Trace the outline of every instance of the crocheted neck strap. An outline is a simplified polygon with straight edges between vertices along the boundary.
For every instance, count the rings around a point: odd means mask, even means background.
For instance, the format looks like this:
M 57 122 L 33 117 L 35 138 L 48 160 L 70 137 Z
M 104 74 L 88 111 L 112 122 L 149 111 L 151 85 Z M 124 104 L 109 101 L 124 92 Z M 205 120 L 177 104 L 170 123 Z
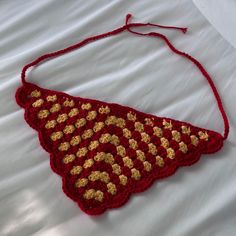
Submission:
M 74 45 L 68 47 L 61 50 L 46 54 L 41 56 L 35 60 L 28 64 L 23 67 L 21 74 L 21 79 L 23 84 L 26 84 L 26 71 L 31 67 L 35 66 L 44 60 L 58 56 L 79 48 L 93 41 L 97 40 L 114 35 L 118 34 L 126 30 L 132 33 L 137 35 L 146 36 L 157 37 L 165 41 L 165 42 L 172 51 L 177 54 L 188 59 L 196 65 L 206 79 L 209 84 L 216 99 L 218 107 L 223 119 L 224 123 L 224 134 L 223 139 L 227 139 L 229 131 L 229 124 L 228 119 L 226 114 L 219 94 L 215 86 L 213 81 L 210 76 L 201 64 L 196 59 L 184 52 L 180 51 L 174 47 L 172 43 L 168 39 L 165 35 L 156 32 L 142 33 L 131 30 L 131 28 L 137 27 L 150 26 L 169 29 L 174 29 L 182 31 L 184 34 L 187 32 L 187 28 L 170 26 L 165 26 L 157 24 L 149 23 L 128 23 L 128 22 L 132 15 L 128 13 L 126 17 L 125 25 L 112 31 L 98 35 L 90 37 Z
M 41 145 L 50 155 L 50 163 L 52 170 L 62 177 L 63 187 L 65 194 L 76 202 L 82 210 L 89 214 L 94 215 L 103 213 L 106 209 L 119 207 L 124 204 L 132 193 L 144 191 L 156 180 L 174 174 L 178 167 L 191 165 L 198 161 L 201 155 L 217 152 L 223 145 L 223 140 L 227 138 L 229 130 L 229 124 L 218 92 L 210 76 L 199 62 L 189 55 L 176 49 L 164 35 L 155 32 L 145 33 L 135 32 L 133 28 L 151 26 L 179 30 L 185 33 L 187 28 L 160 25 L 149 23 L 128 23 L 131 15 L 127 14 L 125 25 L 112 31 L 98 35 L 90 37 L 74 45 L 61 50 L 43 55 L 24 67 L 21 74 L 22 86 L 16 91 L 16 102 L 25 109 L 25 119 L 29 125 L 37 131 Z M 118 34 L 126 30 L 136 35 L 161 38 L 173 52 L 191 61 L 200 71 L 206 79 L 212 90 L 224 121 L 224 136 L 216 132 L 195 126 L 185 122 L 144 113 L 129 107 L 97 100 L 71 96 L 65 93 L 46 89 L 26 81 L 26 73 L 29 68 L 47 59 L 55 57 L 81 47 L 95 40 Z

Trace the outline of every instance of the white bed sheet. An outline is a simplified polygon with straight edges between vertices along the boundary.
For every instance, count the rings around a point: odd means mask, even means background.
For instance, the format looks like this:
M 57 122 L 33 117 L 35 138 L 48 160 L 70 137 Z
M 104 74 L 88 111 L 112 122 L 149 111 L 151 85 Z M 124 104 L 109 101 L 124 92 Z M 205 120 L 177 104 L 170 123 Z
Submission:
M 220 1 L 222 0 L 193 0 L 193 1 L 197 7 L 198 7 L 201 12 L 218 31 L 222 36 L 236 48 L 236 30 L 235 32 L 234 27 L 236 24 L 236 16 L 235 12 L 236 6 L 236 1 L 234 0 Z
M 95 0 L 85 1 L 43 0 L 39 1 L 13 0 L 0 2 L 0 155 L 0 235 L 35 236 L 99 235 L 160 236 L 223 236 L 234 235 L 236 231 L 236 135 L 235 131 L 236 125 L 236 79 L 236 51 L 206 20 L 192 2 L 187 0 L 175 1 L 170 0 L 124 1 Z M 111 210 L 100 216 L 91 217 L 82 212 L 75 203 L 65 196 L 61 189 L 61 178 L 50 170 L 48 154 L 40 147 L 36 132 L 27 125 L 23 118 L 23 110 L 15 103 L 14 96 L 16 90 L 20 85 L 19 77 L 22 66 L 40 55 L 50 51 L 57 50 L 95 34 L 108 31 L 123 24 L 128 11 L 134 14 L 133 21 L 157 23 L 190 27 L 188 33 L 184 35 L 176 31 L 162 30 L 178 48 L 189 53 L 200 60 L 212 76 L 224 102 L 231 126 L 230 135 L 222 150 L 214 155 L 204 156 L 198 163 L 191 167 L 179 169 L 175 175 L 156 183 L 146 192 L 133 195 L 127 204 L 119 209 Z M 71 53 L 43 64 L 32 71 L 29 75 L 31 81 L 43 87 L 66 92 L 70 94 L 124 104 L 148 113 L 187 121 L 199 126 L 223 132 L 223 124 L 214 99 L 206 82 L 196 69 L 188 62 L 169 51 L 160 40 L 141 37 L 125 32 L 121 35 L 101 40 Z

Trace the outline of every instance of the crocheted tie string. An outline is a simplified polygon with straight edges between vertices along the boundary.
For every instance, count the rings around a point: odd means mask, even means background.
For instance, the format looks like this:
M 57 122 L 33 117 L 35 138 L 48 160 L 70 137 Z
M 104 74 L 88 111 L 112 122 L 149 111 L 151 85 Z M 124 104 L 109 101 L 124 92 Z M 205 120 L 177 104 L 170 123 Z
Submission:
M 207 154 L 216 152 L 223 146 L 223 140 L 227 138 L 229 127 L 227 117 L 225 113 L 218 93 L 210 76 L 199 62 L 191 56 L 176 49 L 164 35 L 152 32 L 146 34 L 133 31 L 133 28 L 152 26 L 180 30 L 185 33 L 187 29 L 178 27 L 165 26 L 149 23 L 127 23 L 132 15 L 128 14 L 125 25 L 110 32 L 90 37 L 76 44 L 61 50 L 43 55 L 24 67 L 21 74 L 22 86 L 16 91 L 16 99 L 18 104 L 25 109 L 25 119 L 29 125 L 37 131 L 41 145 L 50 155 L 51 168 L 62 177 L 63 189 L 66 195 L 78 203 L 81 209 L 88 214 L 95 215 L 103 213 L 106 209 L 119 207 L 124 204 L 132 193 L 144 191 L 156 180 L 172 175 L 178 167 L 191 165 L 199 160 L 201 154 Z M 208 82 L 216 98 L 218 106 L 223 118 L 225 126 L 224 136 L 214 131 L 197 127 L 186 122 L 156 116 L 142 112 L 126 106 L 85 98 L 71 96 L 65 93 L 46 89 L 26 81 L 26 73 L 29 68 L 47 59 L 55 57 L 81 47 L 95 40 L 118 34 L 126 30 L 134 34 L 144 36 L 157 37 L 163 40 L 173 52 L 188 59 L 197 66 Z

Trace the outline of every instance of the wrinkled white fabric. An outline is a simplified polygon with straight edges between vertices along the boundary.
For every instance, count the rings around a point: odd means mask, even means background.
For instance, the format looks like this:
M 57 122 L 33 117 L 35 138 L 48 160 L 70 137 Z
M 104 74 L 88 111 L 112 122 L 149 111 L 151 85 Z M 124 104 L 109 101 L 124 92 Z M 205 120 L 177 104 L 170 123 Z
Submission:
M 201 12 L 224 38 L 230 42 L 236 49 L 236 31 L 234 30 L 236 23 L 236 16 L 235 12 L 236 8 L 236 1 L 234 0 L 220 1 L 222 0 L 193 0 L 193 1 L 197 7 L 198 7 Z
M 116 236 L 120 235 L 139 236 L 190 236 L 223 236 L 234 235 L 236 230 L 236 138 L 236 108 L 236 79 L 236 51 L 207 21 L 192 2 L 187 0 L 176 1 L 168 0 L 126 1 L 92 0 L 88 1 L 40 0 L 0 1 L 0 163 L 0 235 L 6 236 L 62 236 L 77 235 Z M 175 175 L 157 182 L 148 190 L 142 193 L 133 195 L 127 204 L 119 209 L 111 210 L 100 216 L 91 217 L 82 212 L 73 201 L 66 197 L 61 189 L 61 178 L 50 170 L 48 154 L 40 146 L 36 132 L 28 126 L 23 117 L 23 110 L 16 103 L 14 97 L 16 89 L 20 86 L 20 73 L 22 66 L 44 53 L 60 49 L 93 35 L 111 30 L 122 25 L 128 12 L 134 15 L 133 21 L 150 22 L 169 25 L 186 26 L 190 29 L 185 35 L 180 32 L 155 28 L 136 30 L 164 32 L 176 47 L 194 56 L 207 68 L 221 94 L 230 122 L 231 129 L 229 137 L 221 151 L 212 155 L 206 155 L 194 166 L 179 169 Z M 70 94 L 124 104 L 148 113 L 190 122 L 198 126 L 222 132 L 223 124 L 213 96 L 207 83 L 196 68 L 188 61 L 174 54 L 158 39 L 143 37 L 124 32 L 120 35 L 100 40 L 65 55 L 42 64 L 31 71 L 28 76 L 31 81 L 43 87 L 66 92 Z

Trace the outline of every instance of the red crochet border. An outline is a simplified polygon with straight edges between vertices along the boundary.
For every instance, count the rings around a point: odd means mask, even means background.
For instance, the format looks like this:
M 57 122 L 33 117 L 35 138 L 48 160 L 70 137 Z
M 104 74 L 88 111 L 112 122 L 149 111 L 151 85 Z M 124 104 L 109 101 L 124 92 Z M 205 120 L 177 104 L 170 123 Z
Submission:
M 154 181 L 173 175 L 179 167 L 186 166 L 190 166 L 197 162 L 200 158 L 202 154 L 208 154 L 213 153 L 221 149 L 223 145 L 223 139 L 222 135 L 216 132 L 210 130 L 206 130 L 207 132 L 212 133 L 219 135 L 218 142 L 214 143 L 214 145 L 207 149 L 201 152 L 203 150 L 196 150 L 191 156 L 188 161 L 180 162 L 172 162 L 172 166 L 169 167 L 167 172 L 165 168 L 165 173 L 159 172 L 151 175 L 149 179 L 145 179 L 145 181 L 141 183 L 139 188 L 133 189 L 131 188 L 126 191 L 118 201 L 112 202 L 108 205 L 101 205 L 97 208 L 87 209 L 82 203 L 79 196 L 77 197 L 73 196 L 67 188 L 65 176 L 61 173 L 55 168 L 53 158 L 53 154 L 48 150 L 47 146 L 44 141 L 42 134 L 39 128 L 35 127 L 31 121 L 28 116 L 27 110 L 28 104 L 22 102 L 24 92 L 23 93 L 24 88 L 29 89 L 36 89 L 43 90 L 46 92 L 60 94 L 66 97 L 70 98 L 79 99 L 85 102 L 94 102 L 98 104 L 104 105 L 116 106 L 122 109 L 128 109 L 135 112 L 146 116 L 150 118 L 155 117 L 155 116 L 141 112 L 132 108 L 114 103 L 101 102 L 97 100 L 71 96 L 65 93 L 41 88 L 36 85 L 26 82 L 28 83 L 18 89 L 15 96 L 18 104 L 25 109 L 24 117 L 27 123 L 34 129 L 38 131 L 38 135 L 41 146 L 50 154 L 50 165 L 52 170 L 56 173 L 62 177 L 62 188 L 64 193 L 70 198 L 76 202 L 83 211 L 90 215 L 96 215 L 100 214 L 104 212 L 108 209 L 121 207 L 123 205 L 127 202 L 131 194 L 145 191 L 148 188 L 152 185 Z M 182 124 L 198 128 L 186 122 L 181 122 Z M 166 118 L 167 119 L 176 122 L 177 120 Z M 165 118 L 164 116 L 159 118 Z

